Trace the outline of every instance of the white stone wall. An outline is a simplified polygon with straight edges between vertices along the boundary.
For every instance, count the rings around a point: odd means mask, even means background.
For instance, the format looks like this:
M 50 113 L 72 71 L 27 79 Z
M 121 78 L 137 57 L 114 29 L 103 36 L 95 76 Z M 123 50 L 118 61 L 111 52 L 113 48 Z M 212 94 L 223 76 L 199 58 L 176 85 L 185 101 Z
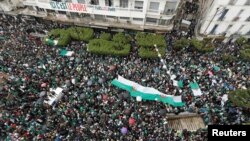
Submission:
M 9 0 L 3 0 L 5 1 L 1 1 L 0 4 L 0 11 L 8 11 L 6 12 L 11 11 L 14 9 L 19 6 L 22 6 L 22 2 L 19 0 L 10 0 L 10 3 Z
M 200 34 L 206 35 L 210 35 L 210 33 L 213 28 L 217 23 L 218 25 L 217 29 L 216 27 L 215 35 L 223 35 L 224 32 L 228 38 L 230 35 L 237 34 L 244 35 L 248 32 L 250 31 L 250 22 L 245 20 L 250 16 L 250 5 L 245 5 L 245 4 L 247 0 L 239 0 L 233 5 L 229 5 L 230 0 L 214 0 L 213 3 L 203 16 L 200 30 Z M 223 20 L 221 21 L 218 20 L 220 16 L 221 16 L 224 9 L 229 9 Z M 239 20 L 234 21 L 234 20 L 237 16 Z M 239 16 L 239 11 L 243 10 L 243 11 Z M 229 30 L 228 27 L 229 25 L 233 25 L 232 26 Z M 243 26 L 243 28 L 240 27 Z
M 149 17 L 157 19 L 162 19 L 169 20 L 173 18 L 174 14 L 165 15 L 164 16 L 162 12 L 164 11 L 165 7 L 167 1 L 172 1 L 176 2 L 176 6 L 172 9 L 177 9 L 180 0 L 128 0 L 128 8 L 120 8 L 120 0 L 113 0 L 113 6 L 114 10 L 113 11 L 107 10 L 107 6 L 105 6 L 105 1 L 103 0 L 99 0 L 99 4 L 100 5 L 96 6 L 91 6 L 89 3 L 90 0 L 85 0 L 86 4 L 84 4 L 86 9 L 87 10 L 80 11 L 65 9 L 60 9 L 60 10 L 61 11 L 75 12 L 82 13 L 87 13 L 93 15 L 116 16 L 114 17 L 128 17 L 131 22 L 131 23 L 144 25 L 146 20 L 145 21 L 146 17 Z M 50 4 L 50 1 L 44 0 L 25 0 L 23 5 L 32 6 L 36 6 L 40 8 L 54 10 L 59 10 L 58 8 L 52 8 Z M 159 9 L 157 12 L 151 12 L 147 9 L 149 9 L 150 2 L 160 2 Z M 143 9 L 139 10 L 134 8 L 135 4 L 135 1 L 143 1 Z M 142 21 L 133 21 L 133 18 L 139 18 L 144 20 Z M 96 7 L 100 6 L 98 7 L 101 7 L 101 9 L 97 9 Z

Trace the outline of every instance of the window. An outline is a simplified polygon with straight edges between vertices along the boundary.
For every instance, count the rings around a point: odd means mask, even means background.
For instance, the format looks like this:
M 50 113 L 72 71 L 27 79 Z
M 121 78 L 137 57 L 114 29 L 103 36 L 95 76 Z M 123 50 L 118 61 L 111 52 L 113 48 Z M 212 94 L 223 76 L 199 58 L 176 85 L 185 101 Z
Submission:
M 237 16 L 240 16 L 244 10 L 242 10 L 244 9 L 240 10 Z
M 124 8 L 128 8 L 128 0 L 120 0 L 120 7 Z
M 93 5 L 99 5 L 99 0 L 90 0 L 90 4 Z
M 42 8 L 40 8 L 36 6 L 37 11 L 39 11 L 44 12 L 44 9 Z
M 250 29 L 246 34 L 246 35 L 250 35 Z
M 143 21 L 143 18 L 133 18 L 134 21 Z
M 221 21 L 223 21 L 225 16 L 227 13 L 229 9 L 225 9 L 222 13 L 218 20 Z
M 227 29 L 225 30 L 226 32 L 231 29 L 232 25 L 228 25 Z
M 172 14 L 175 10 L 177 3 L 178 2 L 175 2 L 167 1 L 164 9 L 164 13 L 162 14 L 169 15 L 167 14 Z
M 246 21 L 250 21 L 250 15 L 246 20 Z
M 120 19 L 127 20 L 129 20 L 129 17 L 120 17 Z
M 250 5 L 250 0 L 246 0 L 245 6 L 246 5 Z
M 137 9 L 143 9 L 143 1 L 135 1 L 135 5 L 134 8 Z
M 100 15 L 96 14 L 95 16 L 94 14 L 95 19 L 100 20 L 104 19 L 104 15 Z
M 149 9 L 152 10 L 158 10 L 159 8 L 159 2 L 150 2 L 150 6 Z
M 47 13 L 54 13 L 55 11 L 56 10 L 46 9 Z
M 85 4 L 85 0 L 78 0 L 78 4 L 79 3 Z
M 229 3 L 229 5 L 236 5 L 234 4 L 238 1 L 236 0 L 230 0 Z
M 47 2 L 47 0 L 38 0 L 38 2 Z
M 153 23 L 157 23 L 157 19 L 153 18 L 146 18 L 146 22 Z
M 210 32 L 210 34 L 214 34 L 218 26 L 218 24 L 216 24 Z
M 66 2 L 71 3 L 73 1 L 71 0 L 61 0 L 61 2 Z
M 236 17 L 232 20 L 234 21 L 238 21 L 240 18 L 240 16 L 244 10 L 240 10 Z
M 105 6 L 109 6 L 112 7 L 113 5 L 113 0 L 105 0 Z
M 159 25 L 168 25 L 170 22 L 170 20 L 161 20 L 163 19 L 159 20 Z
M 113 16 L 106 16 L 107 18 L 111 18 L 115 19 L 117 17 Z
M 74 12 L 70 12 L 71 17 L 76 17 L 76 18 L 80 15 L 78 13 Z
M 59 14 L 65 14 L 66 16 L 66 11 L 58 11 Z
M 245 25 L 241 25 L 239 29 L 238 28 L 237 33 L 239 33 L 240 34 L 242 29 L 243 29 Z

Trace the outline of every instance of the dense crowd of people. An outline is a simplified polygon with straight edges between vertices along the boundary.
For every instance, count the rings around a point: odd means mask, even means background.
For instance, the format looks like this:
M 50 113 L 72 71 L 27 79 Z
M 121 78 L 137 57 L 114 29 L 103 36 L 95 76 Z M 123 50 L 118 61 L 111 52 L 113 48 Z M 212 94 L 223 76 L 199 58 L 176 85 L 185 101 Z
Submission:
M 44 45 L 39 38 L 31 38 L 27 30 L 34 29 L 48 31 L 54 28 L 65 28 L 66 26 L 58 23 L 50 22 L 51 23 L 24 20 L 20 17 L 16 17 L 5 15 L 0 15 L 0 26 L 3 31 L 1 36 L 9 37 L 0 41 L 0 71 L 6 73 L 9 77 L 6 83 L 0 84 L 0 140 L 54 140 L 58 141 L 63 140 L 137 140 L 162 141 L 168 140 L 173 141 L 189 140 L 204 141 L 207 135 L 206 129 L 200 129 L 194 132 L 186 131 L 188 130 L 179 131 L 169 128 L 166 120 L 166 113 L 177 113 L 184 112 L 197 113 L 201 114 L 206 125 L 213 124 L 240 124 L 243 122 L 248 121 L 250 116 L 246 114 L 243 108 L 236 107 L 230 102 L 221 98 L 231 90 L 249 88 L 250 67 L 249 62 L 238 61 L 233 63 L 225 63 L 219 58 L 224 51 L 234 53 L 237 57 L 239 47 L 233 44 L 220 44 L 214 53 L 206 54 L 202 54 L 188 50 L 180 53 L 174 51 L 170 52 L 164 57 L 167 67 L 167 71 L 163 67 L 159 59 L 142 59 L 138 57 L 138 48 L 134 40 L 132 50 L 129 56 L 125 57 L 98 56 L 87 52 L 87 44 L 83 42 L 73 42 L 63 48 L 74 52 L 73 56 L 59 56 L 59 47 Z M 162 92 L 171 95 L 181 95 L 185 106 L 181 107 L 174 107 L 155 101 L 146 101 L 138 102 L 125 91 L 118 89 L 111 85 L 111 81 L 119 75 L 143 85 L 156 88 Z M 51 106 L 44 103 L 48 96 L 50 89 L 58 87 L 63 87 L 63 97 L 55 105 Z M 188 85 L 192 80 L 196 80 L 200 87 L 203 95 L 197 97 L 193 96 L 192 92 Z M 177 80 L 183 80 L 184 88 L 181 89 L 174 86 L 169 74 L 175 74 Z M 133 123 L 129 122 L 132 118 Z M 213 69 L 216 65 L 217 69 Z

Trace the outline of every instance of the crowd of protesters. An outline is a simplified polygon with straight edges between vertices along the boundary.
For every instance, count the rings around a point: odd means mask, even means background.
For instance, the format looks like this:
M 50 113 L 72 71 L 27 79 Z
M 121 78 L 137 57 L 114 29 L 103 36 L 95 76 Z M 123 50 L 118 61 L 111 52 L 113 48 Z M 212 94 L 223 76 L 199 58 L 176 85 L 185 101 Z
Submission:
M 168 127 L 166 113 L 173 113 L 188 112 L 201 114 L 206 125 L 213 124 L 239 124 L 249 120 L 249 115 L 245 114 L 244 109 L 235 106 L 222 98 L 230 90 L 249 88 L 250 66 L 248 62 L 236 62 L 228 64 L 220 60 L 220 55 L 225 51 L 232 52 L 237 56 L 237 46 L 232 44 L 221 45 L 217 50 L 209 54 L 203 54 L 187 51 L 183 53 L 179 54 L 175 52 L 168 52 L 164 58 L 169 72 L 162 68 L 161 62 L 157 59 L 141 59 L 138 55 L 136 43 L 132 43 L 133 45 L 131 53 L 126 57 L 98 56 L 87 52 L 86 43 L 82 42 L 73 42 L 64 48 L 68 50 L 74 51 L 73 56 L 68 57 L 59 55 L 59 47 L 46 45 L 38 38 L 31 38 L 27 31 L 31 29 L 37 29 L 45 32 L 55 28 L 63 28 L 67 26 L 61 24 L 50 22 L 51 23 L 23 20 L 22 18 L 5 15 L 0 15 L 0 25 L 2 30 L 2 34 L 6 39 L 0 41 L 0 66 L 1 72 L 8 74 L 9 78 L 6 83 L 0 84 L 0 140 L 54 140 L 58 141 L 63 140 L 96 140 L 133 141 L 140 140 L 157 141 L 192 140 L 201 141 L 206 140 L 207 135 L 206 130 L 200 129 L 194 132 L 186 131 L 188 130 L 177 131 Z M 181 95 L 185 106 L 176 108 L 156 101 L 146 101 L 138 102 L 125 91 L 116 88 L 111 85 L 111 81 L 119 75 L 143 85 L 156 88 L 162 92 L 171 95 Z M 63 97 L 55 105 L 51 106 L 44 103 L 48 96 L 50 88 L 62 87 L 65 86 L 63 90 Z M 188 85 L 194 78 L 199 85 L 203 94 L 202 96 L 194 97 Z M 169 74 L 175 74 L 177 80 L 183 80 L 184 84 L 184 88 L 180 89 L 174 86 Z M 217 65 L 217 70 L 212 69 Z M 207 73 L 209 70 L 213 75 Z

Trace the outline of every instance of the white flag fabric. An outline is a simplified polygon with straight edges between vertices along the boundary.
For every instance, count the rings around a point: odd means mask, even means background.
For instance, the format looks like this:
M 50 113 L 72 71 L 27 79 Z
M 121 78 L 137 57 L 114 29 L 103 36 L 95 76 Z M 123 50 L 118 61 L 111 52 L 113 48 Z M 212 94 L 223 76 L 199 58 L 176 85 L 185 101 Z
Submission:
M 50 92 L 53 92 L 51 91 L 55 92 L 55 95 L 51 96 L 48 96 L 48 101 L 43 101 L 46 103 L 50 105 L 51 105 L 55 102 L 60 100 L 62 97 L 62 93 L 63 89 L 59 87 L 58 87 L 55 89 L 50 88 Z
M 166 104 L 169 104 L 173 106 L 184 106 L 184 104 L 181 99 L 181 96 L 179 96 L 167 95 L 161 92 L 156 89 L 149 87 L 145 87 L 137 83 L 126 79 L 120 76 L 118 76 L 118 79 L 114 79 L 112 82 L 112 84 L 120 88 L 129 91 L 131 96 L 136 97 L 137 102 L 138 101 L 145 100 L 154 100 L 162 102 Z

